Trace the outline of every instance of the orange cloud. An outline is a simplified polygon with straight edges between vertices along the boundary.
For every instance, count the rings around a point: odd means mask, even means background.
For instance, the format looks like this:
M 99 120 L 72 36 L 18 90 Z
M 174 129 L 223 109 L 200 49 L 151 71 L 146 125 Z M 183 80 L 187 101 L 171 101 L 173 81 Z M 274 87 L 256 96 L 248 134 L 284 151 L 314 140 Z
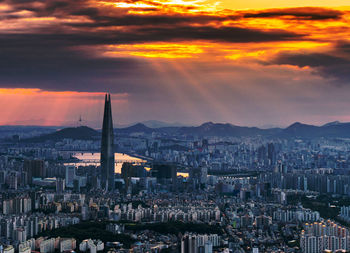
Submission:
M 230 115 L 230 109 L 222 100 L 238 108 L 226 94 L 239 94 L 243 97 L 249 95 L 253 102 L 247 105 L 252 107 L 261 94 L 270 100 L 271 94 L 251 84 L 248 88 L 241 88 L 242 83 L 260 83 L 260 73 L 265 79 L 265 86 L 273 81 L 281 86 L 272 87 L 274 91 L 279 87 L 290 89 L 286 84 L 312 80 L 328 82 L 329 77 L 336 80 L 346 80 L 349 57 L 346 45 L 350 44 L 350 9 L 334 7 L 294 7 L 296 1 L 283 1 L 268 9 L 262 8 L 262 0 L 240 2 L 192 0 L 143 0 L 101 1 L 97 0 L 27 1 L 5 0 L 0 5 L 1 52 L 0 57 L 0 87 L 7 87 L 0 90 L 1 106 L 12 105 L 1 115 L 2 123 L 17 122 L 22 119 L 33 119 L 35 111 L 39 116 L 35 121 L 44 124 L 58 124 L 56 120 L 62 118 L 66 122 L 72 122 L 78 117 L 79 111 L 87 114 L 87 118 L 99 118 L 96 108 L 100 107 L 101 91 L 113 90 L 118 105 L 116 114 L 129 110 L 129 99 L 143 98 L 145 103 L 153 109 L 161 108 L 162 104 L 156 98 L 167 97 L 167 100 L 178 101 L 197 118 L 211 110 L 214 116 Z M 334 66 L 320 66 L 317 59 L 323 59 Z M 200 106 L 196 106 L 197 100 L 210 107 L 202 111 Z M 250 6 L 252 2 L 256 3 L 256 9 L 241 9 Z M 135 111 L 143 111 L 146 115 L 146 109 L 138 107 Z M 8 89 L 8 87 L 29 88 L 25 89 Z M 265 1 L 269 7 L 272 1 Z M 341 49 L 340 42 L 344 44 Z

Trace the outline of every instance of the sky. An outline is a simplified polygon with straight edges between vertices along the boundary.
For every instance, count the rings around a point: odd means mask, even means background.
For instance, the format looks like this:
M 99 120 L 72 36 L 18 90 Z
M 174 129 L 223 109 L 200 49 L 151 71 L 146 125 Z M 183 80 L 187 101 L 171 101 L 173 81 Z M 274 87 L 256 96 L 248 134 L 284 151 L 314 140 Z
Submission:
M 348 0 L 286 0 L 282 1 L 270 0 L 118 0 L 0 0 L 0 125 L 76 125 L 80 116 L 86 126 L 98 127 L 102 124 L 104 93 L 111 92 L 114 123 L 120 125 L 151 120 L 197 125 L 208 121 L 250 126 L 286 126 L 298 121 L 318 125 L 333 121 L 350 122 L 350 5 Z

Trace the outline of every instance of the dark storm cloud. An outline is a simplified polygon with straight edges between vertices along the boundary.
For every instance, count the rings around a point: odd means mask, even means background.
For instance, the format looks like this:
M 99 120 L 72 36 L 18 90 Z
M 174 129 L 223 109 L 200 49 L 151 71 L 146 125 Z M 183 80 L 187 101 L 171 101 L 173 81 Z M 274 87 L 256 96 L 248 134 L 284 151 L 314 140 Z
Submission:
M 82 51 L 69 49 L 69 46 L 85 39 L 87 43 L 95 43 L 95 38 L 68 36 L 46 35 L 38 34 L 36 35 L 31 34 L 27 35 L 5 35 L 0 36 L 0 86 L 10 88 L 38 88 L 46 90 L 96 91 L 103 91 L 108 90 L 118 92 L 137 92 L 139 87 L 128 81 L 121 83 L 116 80 L 123 80 L 123 77 L 130 76 L 137 74 L 141 76 L 145 74 L 145 71 L 149 71 L 146 64 L 135 59 L 119 58 L 115 59 L 94 57 Z
M 82 10 L 80 11 L 74 12 L 71 14 L 78 15 L 85 15 L 86 13 L 90 13 L 88 16 L 95 21 L 94 23 L 82 22 L 83 23 L 72 24 L 70 25 L 77 27 L 89 27 L 128 26 L 133 26 L 137 25 L 142 26 L 152 25 L 153 26 L 161 25 L 194 24 L 192 23 L 205 24 L 214 21 L 223 21 L 228 18 L 214 16 L 198 15 L 200 16 L 180 15 L 175 14 L 171 15 L 148 15 L 146 16 L 129 14 L 121 15 L 116 17 L 104 16 L 98 16 L 96 12 L 96 14 L 92 15 L 93 10 Z
M 84 16 L 89 18 L 87 22 L 70 23 L 63 21 L 49 23 L 43 27 L 30 27 L 22 32 L 10 33 L 3 32 L 0 36 L 0 87 L 15 88 L 38 88 L 48 90 L 101 91 L 108 90 L 112 92 L 141 92 L 147 84 L 141 81 L 147 79 L 151 83 L 153 74 L 146 61 L 134 58 L 109 58 L 98 55 L 93 49 L 108 45 L 129 44 L 149 42 L 163 42 L 201 40 L 211 41 L 248 43 L 255 42 L 294 40 L 301 39 L 303 35 L 281 30 L 262 31 L 255 29 L 232 27 L 208 26 L 210 22 L 220 21 L 236 18 L 233 16 L 227 17 L 204 15 L 171 14 L 167 15 L 131 15 L 117 8 L 110 11 L 83 5 L 86 1 L 77 0 L 65 1 L 53 1 L 7 0 L 2 2 L 12 5 L 13 10 L 6 13 L 16 18 L 18 12 L 22 10 L 31 11 L 32 17 L 55 17 L 59 18 Z M 116 26 L 126 28 L 115 30 L 106 28 Z M 92 47 L 91 52 L 86 51 L 86 47 Z M 194 27 L 189 24 L 201 24 Z
M 295 65 L 301 67 L 309 66 L 312 67 L 336 66 L 341 66 L 350 63 L 349 59 L 344 58 L 330 55 L 321 53 L 311 53 L 309 54 L 282 54 L 277 57 L 274 61 L 275 63 L 284 64 Z
M 350 84 L 350 76 L 349 72 L 350 68 L 350 43 L 339 43 L 335 48 L 327 53 L 281 53 L 269 63 L 276 64 L 284 64 L 297 66 L 302 67 L 308 66 L 314 69 L 316 73 L 327 78 L 337 79 L 336 80 L 339 85 L 339 82 L 346 84 Z
M 18 11 L 24 9 L 33 11 L 38 16 L 51 16 L 62 17 L 71 15 L 74 16 L 85 16 L 94 22 L 84 22 L 72 24 L 70 25 L 77 27 L 84 27 L 93 28 L 113 26 L 131 26 L 135 25 L 139 26 L 154 25 L 161 25 L 192 24 L 194 23 L 203 24 L 210 22 L 229 20 L 236 20 L 241 17 L 233 15 L 223 16 L 209 15 L 201 14 L 203 15 L 174 14 L 176 13 L 168 14 L 154 14 L 144 15 L 128 14 L 128 11 L 132 10 L 139 11 L 149 11 L 149 12 L 158 10 L 157 5 L 161 7 L 161 3 L 153 2 L 149 2 L 157 7 L 145 8 L 116 8 L 111 11 L 109 7 L 97 9 L 99 8 L 91 6 L 86 7 L 86 1 L 82 0 L 68 0 L 66 1 L 41 1 L 44 5 L 40 7 L 35 7 L 31 5 L 20 3 L 15 5 Z M 191 9 L 194 7 L 188 6 L 182 6 L 182 8 Z M 140 1 L 124 1 L 126 2 L 135 3 Z M 15 0 L 11 0 L 12 3 Z
M 283 18 L 283 17 L 291 19 L 310 20 L 321 20 L 338 19 L 342 17 L 343 13 L 340 11 L 323 8 L 307 7 L 302 8 L 295 8 L 279 9 L 275 9 L 267 10 L 251 13 L 245 13 L 244 16 L 246 18 Z
M 260 42 L 273 41 L 294 40 L 301 39 L 303 35 L 298 34 L 290 32 L 282 31 L 263 31 L 251 29 L 242 28 L 238 27 L 209 27 L 211 26 L 195 27 L 182 26 L 180 27 L 175 27 L 174 29 L 162 28 L 155 29 L 151 28 L 145 28 L 141 30 L 145 35 L 148 34 L 152 36 L 157 37 L 161 40 L 172 39 L 195 40 L 221 41 L 222 42 Z
M 350 57 L 350 43 L 346 42 L 338 42 L 337 47 L 336 45 L 335 51 L 340 53 L 342 55 L 349 55 Z
M 102 91 L 108 90 L 118 92 L 137 92 L 143 90 L 142 83 L 133 77 L 147 78 L 153 75 L 145 61 L 128 58 L 105 58 L 90 54 L 83 50 L 78 50 L 77 47 L 86 46 L 102 46 L 110 44 L 120 44 L 194 39 L 239 42 L 276 40 L 298 37 L 288 33 L 269 33 L 236 28 L 220 28 L 204 27 L 200 28 L 182 27 L 155 29 L 150 28 L 141 30 L 132 31 L 128 33 L 102 32 L 98 33 L 61 33 L 47 34 L 43 33 L 31 34 L 10 34 L 0 35 L 0 87 L 37 88 L 48 90 Z M 124 80 L 122 84 L 118 80 Z
M 143 31 L 145 27 L 149 29 L 159 28 L 159 32 L 160 36 L 167 33 L 171 39 L 176 36 L 180 38 L 185 37 L 191 39 L 190 35 L 185 33 L 196 30 L 192 28 L 194 24 L 201 25 L 196 27 L 199 31 L 194 34 L 194 38 L 213 40 L 226 41 L 222 33 L 227 33 L 227 42 L 235 41 L 244 42 L 276 41 L 280 40 L 300 38 L 301 35 L 291 32 L 281 30 L 261 31 L 257 29 L 253 29 L 227 26 L 229 27 L 212 26 L 212 23 L 233 20 L 239 20 L 242 16 L 233 14 L 222 16 L 218 15 L 198 14 L 194 15 L 173 13 L 169 14 L 159 14 L 139 15 L 126 13 L 131 9 L 117 8 L 111 10 L 107 7 L 99 9 L 96 7 L 87 6 L 85 0 L 60 0 L 56 1 L 42 0 L 35 1 L 31 0 L 3 0 L 15 8 L 13 18 L 18 17 L 15 13 L 22 10 L 28 10 L 32 12 L 35 17 L 54 17 L 61 18 L 73 16 L 86 16 L 90 21 L 85 20 L 81 22 L 67 22 L 61 26 L 71 27 L 76 29 L 91 28 L 121 27 L 138 26 L 138 31 Z M 149 1 L 154 5 L 163 5 L 160 3 Z M 154 10 L 154 8 L 145 8 L 145 10 Z M 139 1 L 130 0 L 131 4 Z M 52 29 L 63 28 L 65 27 L 56 27 Z M 184 8 L 194 8 L 190 6 Z M 181 36 L 182 31 L 185 35 Z M 154 34 L 154 31 L 148 30 Z M 211 36 L 213 36 L 220 36 L 217 38 Z M 208 35 L 204 35 L 207 31 Z
M 8 48 L 21 42 L 28 50 L 39 44 L 44 51 L 46 47 L 59 47 L 62 49 L 70 47 L 89 46 L 98 46 L 114 44 L 129 44 L 145 42 L 165 42 L 189 40 L 199 40 L 248 43 L 253 42 L 296 40 L 301 39 L 303 35 L 279 30 L 269 31 L 263 31 L 252 29 L 248 29 L 237 27 L 219 27 L 203 26 L 199 27 L 181 26 L 171 26 L 167 27 L 138 27 L 120 31 L 82 31 L 64 32 L 58 27 L 51 27 L 48 33 L 48 29 L 36 30 L 32 33 L 12 34 L 0 34 L 0 44 L 4 52 Z M 23 50 L 18 47 L 19 52 Z

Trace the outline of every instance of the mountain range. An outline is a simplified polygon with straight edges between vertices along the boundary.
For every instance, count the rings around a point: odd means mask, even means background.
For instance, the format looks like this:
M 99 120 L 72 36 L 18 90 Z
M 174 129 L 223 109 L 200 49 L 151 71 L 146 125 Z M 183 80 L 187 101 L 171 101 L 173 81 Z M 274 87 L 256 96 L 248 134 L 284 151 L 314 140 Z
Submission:
M 101 134 L 99 131 L 93 129 L 86 126 L 82 126 L 78 127 L 74 127 L 64 128 L 51 133 L 38 136 L 25 139 L 23 139 L 23 142 L 36 142 L 55 141 L 59 141 L 65 139 L 84 140 L 99 139 Z
M 310 125 L 297 122 L 285 128 L 271 128 L 265 129 L 254 127 L 237 126 L 230 124 L 208 122 L 198 126 L 176 127 L 169 127 L 151 128 L 141 123 L 139 123 L 129 127 L 116 129 L 117 133 L 127 134 L 138 133 L 144 133 L 148 134 L 153 132 L 180 135 L 212 136 L 229 136 L 234 137 L 255 136 L 259 135 L 269 137 L 299 138 L 308 138 L 333 137 L 350 138 L 350 123 L 342 123 L 335 121 L 336 122 L 331 122 L 321 126 Z
M 255 127 L 250 127 L 238 126 L 230 124 L 208 122 L 198 126 L 170 126 L 154 128 L 149 127 L 144 124 L 140 123 L 127 127 L 115 129 L 116 134 L 128 135 L 131 134 L 150 134 L 155 133 L 171 135 L 189 135 L 205 137 L 208 136 L 233 137 L 238 137 L 261 136 L 268 137 L 291 138 L 318 138 L 322 137 L 331 138 L 350 138 L 350 123 L 341 123 L 337 121 L 335 122 L 331 122 L 321 126 L 309 125 L 297 122 L 285 128 L 275 128 L 263 129 Z M 100 131 L 84 126 L 79 127 L 66 128 L 47 134 L 24 140 L 27 141 L 39 142 L 48 140 L 57 141 L 66 138 L 87 140 L 88 139 L 98 139 L 101 135 Z

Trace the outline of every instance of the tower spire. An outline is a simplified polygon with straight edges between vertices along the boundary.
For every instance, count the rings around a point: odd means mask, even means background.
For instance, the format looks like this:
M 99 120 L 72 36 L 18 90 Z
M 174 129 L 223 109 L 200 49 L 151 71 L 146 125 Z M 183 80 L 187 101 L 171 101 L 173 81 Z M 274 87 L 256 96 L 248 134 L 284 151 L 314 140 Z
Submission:
M 101 150 L 101 184 L 102 188 L 109 191 L 114 189 L 114 173 L 115 173 L 114 169 L 115 165 L 114 152 L 114 140 L 113 125 L 111 105 L 111 101 L 110 94 L 107 93 L 105 96 L 105 100 L 104 113 L 102 129 Z

